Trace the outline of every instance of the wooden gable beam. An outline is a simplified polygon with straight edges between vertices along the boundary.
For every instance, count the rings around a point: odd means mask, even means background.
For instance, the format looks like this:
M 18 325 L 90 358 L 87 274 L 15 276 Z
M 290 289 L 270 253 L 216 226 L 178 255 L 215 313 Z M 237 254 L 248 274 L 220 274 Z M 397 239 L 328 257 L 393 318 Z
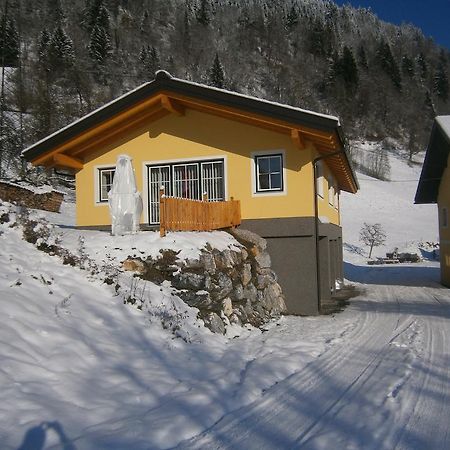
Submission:
M 72 169 L 79 170 L 83 169 L 84 165 L 83 161 L 77 158 L 72 157 L 65 154 L 59 153 L 58 154 L 54 154 L 52 159 L 55 166 L 70 168 Z
M 141 126 L 148 124 L 149 121 L 157 120 L 169 114 L 168 110 L 160 109 L 157 112 L 152 111 L 147 114 L 140 116 L 126 122 L 107 133 L 105 133 L 85 143 L 78 148 L 72 151 L 72 154 L 79 156 L 83 154 L 87 154 L 90 152 L 103 147 L 115 141 L 118 137 L 122 136 L 123 137 L 126 133 L 131 132 Z
M 291 129 L 291 138 L 294 144 L 298 149 L 303 150 L 306 148 L 306 144 L 302 136 L 301 132 L 297 129 Z
M 168 111 L 178 116 L 184 116 L 185 112 L 185 108 L 179 103 L 176 100 L 172 99 L 166 95 L 161 95 L 161 106 Z

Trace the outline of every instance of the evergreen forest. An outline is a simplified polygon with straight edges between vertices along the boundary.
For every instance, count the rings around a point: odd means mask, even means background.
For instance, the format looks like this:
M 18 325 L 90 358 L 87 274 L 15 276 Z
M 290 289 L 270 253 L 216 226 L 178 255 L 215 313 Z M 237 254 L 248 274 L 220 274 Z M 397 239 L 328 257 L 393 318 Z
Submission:
M 0 173 L 10 167 L 20 167 L 20 153 L 22 149 L 122 94 L 153 78 L 155 71 L 162 68 L 177 77 L 340 117 L 347 138 L 380 141 L 388 137 L 398 140 L 412 155 L 424 150 L 434 115 L 450 113 L 449 80 L 450 52 L 425 36 L 418 28 L 408 24 L 398 26 L 381 21 L 368 9 L 356 9 L 348 5 L 341 7 L 329 0 L 70 0 L 2 0 L 0 7 L 0 57 L 1 61 L 0 134 Z

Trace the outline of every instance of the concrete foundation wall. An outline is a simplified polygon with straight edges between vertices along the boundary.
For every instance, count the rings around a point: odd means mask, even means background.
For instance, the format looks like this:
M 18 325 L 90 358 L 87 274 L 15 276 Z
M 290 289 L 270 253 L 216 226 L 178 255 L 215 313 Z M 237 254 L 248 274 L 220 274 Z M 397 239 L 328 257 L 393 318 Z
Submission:
M 277 273 L 279 282 L 285 295 L 288 312 L 292 314 L 309 315 L 315 315 L 319 314 L 316 266 L 316 253 L 314 233 L 314 218 L 300 218 L 276 219 L 244 220 L 241 227 L 254 232 L 265 238 L 268 244 L 268 251 L 271 257 L 273 270 Z M 327 301 L 335 290 L 335 282 L 342 279 L 343 273 L 341 228 L 333 224 L 320 224 L 319 231 L 320 238 L 319 243 L 320 261 L 321 301 Z

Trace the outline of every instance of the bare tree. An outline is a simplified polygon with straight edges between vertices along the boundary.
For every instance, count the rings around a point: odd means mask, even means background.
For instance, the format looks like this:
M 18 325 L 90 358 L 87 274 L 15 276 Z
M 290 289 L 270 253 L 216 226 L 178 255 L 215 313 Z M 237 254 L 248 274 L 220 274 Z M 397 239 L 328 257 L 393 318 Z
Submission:
M 380 223 L 373 224 L 369 224 L 365 223 L 364 224 L 360 231 L 360 241 L 366 245 L 370 246 L 369 257 L 370 259 L 372 252 L 373 248 L 382 245 L 386 239 L 386 235 Z

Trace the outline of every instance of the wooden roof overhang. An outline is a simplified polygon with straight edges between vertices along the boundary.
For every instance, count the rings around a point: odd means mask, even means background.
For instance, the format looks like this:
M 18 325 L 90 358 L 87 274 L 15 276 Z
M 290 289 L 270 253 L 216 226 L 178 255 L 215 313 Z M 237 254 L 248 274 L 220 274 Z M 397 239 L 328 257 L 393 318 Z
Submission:
M 450 123 L 450 116 L 438 116 L 434 121 L 427 150 L 420 177 L 415 197 L 415 204 L 423 204 L 436 203 L 438 198 L 439 188 L 444 171 L 447 166 L 448 157 L 450 153 L 450 136 L 448 126 Z
M 61 167 L 79 170 L 83 167 L 85 158 L 92 152 L 116 139 L 122 135 L 169 114 L 184 115 L 186 108 L 234 120 L 289 135 L 295 146 L 301 150 L 305 148 L 307 141 L 312 142 L 320 154 L 325 155 L 342 149 L 342 152 L 329 158 L 326 162 L 334 174 L 340 189 L 354 193 L 358 188 L 358 183 L 346 154 L 344 141 L 338 119 L 258 99 L 173 78 L 166 72 L 159 71 L 154 81 L 145 84 L 93 112 L 24 150 L 23 156 L 35 165 L 42 165 L 50 167 Z

